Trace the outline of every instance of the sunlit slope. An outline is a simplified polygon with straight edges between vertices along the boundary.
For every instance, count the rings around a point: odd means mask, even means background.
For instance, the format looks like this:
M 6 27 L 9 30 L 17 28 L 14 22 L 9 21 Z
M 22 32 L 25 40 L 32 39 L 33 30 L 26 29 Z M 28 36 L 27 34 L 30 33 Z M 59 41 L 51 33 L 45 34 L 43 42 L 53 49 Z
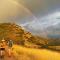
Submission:
M 41 49 L 39 49 L 27 48 L 16 45 L 13 46 L 13 51 L 16 59 L 19 60 L 60 60 L 60 53 L 55 52 L 47 50 Z

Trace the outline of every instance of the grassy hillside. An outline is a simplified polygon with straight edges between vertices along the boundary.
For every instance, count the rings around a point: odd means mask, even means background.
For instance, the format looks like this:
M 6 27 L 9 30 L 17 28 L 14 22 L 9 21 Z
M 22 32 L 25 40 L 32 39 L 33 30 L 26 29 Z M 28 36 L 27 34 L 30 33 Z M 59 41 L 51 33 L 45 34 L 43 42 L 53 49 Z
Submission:
M 14 45 L 13 48 L 14 55 L 17 60 L 60 60 L 60 53 L 52 51 L 45 49 L 38 49 L 28 48 L 16 45 Z
M 46 45 L 47 44 L 47 40 L 43 38 L 37 36 L 33 36 L 31 33 L 26 31 L 22 29 L 22 27 L 17 25 L 13 23 L 0 23 L 0 42 L 2 39 L 3 38 L 8 41 L 9 40 L 11 39 L 12 40 L 16 43 L 22 45 L 26 46 L 31 47 L 31 45 L 35 45 L 33 46 L 40 45 L 38 46 L 42 45 Z

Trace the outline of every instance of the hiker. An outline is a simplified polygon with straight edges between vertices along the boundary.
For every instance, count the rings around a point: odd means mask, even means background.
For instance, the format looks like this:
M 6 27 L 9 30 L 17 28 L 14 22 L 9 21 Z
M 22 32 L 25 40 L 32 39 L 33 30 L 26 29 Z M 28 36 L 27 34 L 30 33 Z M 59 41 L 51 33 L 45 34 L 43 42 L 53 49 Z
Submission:
M 3 58 L 5 54 L 5 40 L 2 40 L 0 44 L 0 57 Z
M 9 40 L 8 43 L 8 54 L 10 57 L 12 53 L 11 50 L 13 45 L 13 41 L 11 40 Z

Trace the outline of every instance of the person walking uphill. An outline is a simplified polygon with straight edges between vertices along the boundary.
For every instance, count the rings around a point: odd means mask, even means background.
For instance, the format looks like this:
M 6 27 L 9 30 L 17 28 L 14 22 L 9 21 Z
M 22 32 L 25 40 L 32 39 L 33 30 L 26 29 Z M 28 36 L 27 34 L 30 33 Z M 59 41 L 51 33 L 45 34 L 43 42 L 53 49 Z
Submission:
M 8 52 L 9 57 L 10 57 L 12 53 L 11 50 L 13 45 L 13 41 L 11 40 L 9 40 L 8 43 L 8 49 L 9 47 Z

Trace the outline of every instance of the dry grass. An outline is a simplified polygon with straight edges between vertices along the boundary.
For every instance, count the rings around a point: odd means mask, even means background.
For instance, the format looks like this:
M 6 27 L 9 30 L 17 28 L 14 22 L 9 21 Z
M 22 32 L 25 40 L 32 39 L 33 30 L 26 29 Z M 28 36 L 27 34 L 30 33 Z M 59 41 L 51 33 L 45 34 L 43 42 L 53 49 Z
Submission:
M 60 60 L 60 53 L 47 50 L 42 49 L 38 50 L 40 49 L 27 48 L 16 45 L 14 45 L 13 48 L 13 50 L 16 60 Z

